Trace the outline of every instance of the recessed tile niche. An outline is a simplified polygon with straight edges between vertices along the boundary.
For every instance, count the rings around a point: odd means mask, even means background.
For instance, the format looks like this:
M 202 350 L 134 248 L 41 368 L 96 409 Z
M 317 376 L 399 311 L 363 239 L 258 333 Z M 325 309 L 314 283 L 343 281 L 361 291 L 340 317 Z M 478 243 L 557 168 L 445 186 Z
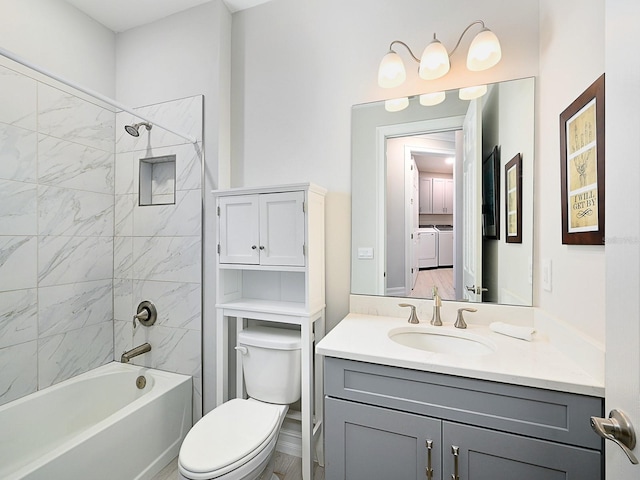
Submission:
M 176 155 L 169 155 L 165 156 L 147 158 L 139 160 L 139 206 L 158 205 L 164 205 L 175 204 L 176 168 Z

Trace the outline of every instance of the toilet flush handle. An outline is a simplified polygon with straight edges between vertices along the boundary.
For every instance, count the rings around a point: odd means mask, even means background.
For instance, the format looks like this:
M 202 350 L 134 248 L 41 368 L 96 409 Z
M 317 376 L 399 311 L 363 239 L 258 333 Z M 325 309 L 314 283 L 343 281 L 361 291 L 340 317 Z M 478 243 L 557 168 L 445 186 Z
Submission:
M 248 353 L 248 349 L 244 346 L 239 346 L 241 345 L 237 346 L 236 345 L 235 350 L 236 350 L 240 352 L 244 355 L 247 355 Z

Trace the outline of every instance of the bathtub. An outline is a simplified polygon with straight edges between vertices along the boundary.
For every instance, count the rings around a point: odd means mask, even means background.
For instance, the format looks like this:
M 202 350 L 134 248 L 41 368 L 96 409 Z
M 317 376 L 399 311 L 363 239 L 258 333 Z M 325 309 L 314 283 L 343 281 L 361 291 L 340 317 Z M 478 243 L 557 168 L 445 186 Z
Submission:
M 181 443 L 192 424 L 192 377 L 113 362 L 0 407 L 0 479 L 59 480 L 135 480 L 150 479 L 178 454 Z M 135 380 L 142 375 L 146 380 L 146 386 L 139 390 Z

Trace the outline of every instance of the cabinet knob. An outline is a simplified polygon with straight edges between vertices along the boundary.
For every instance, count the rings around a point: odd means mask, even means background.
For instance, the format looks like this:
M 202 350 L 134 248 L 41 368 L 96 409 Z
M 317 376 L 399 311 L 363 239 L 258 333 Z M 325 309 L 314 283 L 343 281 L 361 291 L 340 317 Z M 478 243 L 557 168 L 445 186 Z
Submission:
M 264 250 L 265 248 L 262 244 L 259 248 L 260 250 Z
M 251 248 L 253 250 L 257 249 L 257 246 L 256 245 L 252 245 Z

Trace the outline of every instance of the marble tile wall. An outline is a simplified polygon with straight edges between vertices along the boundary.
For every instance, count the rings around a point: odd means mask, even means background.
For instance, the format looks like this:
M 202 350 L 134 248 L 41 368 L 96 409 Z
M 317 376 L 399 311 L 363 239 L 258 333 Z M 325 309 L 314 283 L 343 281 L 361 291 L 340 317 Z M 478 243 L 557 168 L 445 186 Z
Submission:
M 116 119 L 114 112 L 4 67 L 0 65 L 0 366 L 0 405 L 113 360 L 113 252 L 115 165 L 114 144 Z
M 201 253 L 203 97 L 198 96 L 141 108 L 143 113 L 198 139 L 197 146 L 156 126 L 136 139 L 124 133 L 124 124 L 139 120 L 126 113 L 117 114 L 0 65 L 0 367 L 0 405 L 119 358 L 122 352 L 147 341 L 153 346 L 151 352 L 134 359 L 133 363 L 194 376 L 194 420 L 202 413 L 201 333 L 202 265 Z M 138 159 L 169 155 L 176 155 L 175 205 L 138 206 Z M 156 326 L 132 328 L 132 315 L 141 300 L 154 301 L 159 312 Z
M 144 114 L 181 132 L 198 138 L 198 145 L 190 144 L 182 138 L 155 126 L 149 131 L 141 127 L 139 137 L 131 137 L 124 130 L 124 125 L 140 121 L 127 113 L 117 113 L 116 120 L 114 275 L 114 342 L 116 359 L 124 351 L 146 342 L 151 343 L 152 351 L 131 360 L 135 364 L 190 375 L 194 377 L 194 420 L 200 419 L 202 412 L 201 336 L 202 262 L 201 254 L 202 202 L 201 185 L 202 159 L 203 96 L 196 96 L 138 109 Z M 176 155 L 175 192 L 175 205 L 138 205 L 140 159 Z M 138 325 L 134 330 L 132 319 L 138 304 L 146 299 L 156 305 L 158 316 L 156 324 L 150 327 Z

